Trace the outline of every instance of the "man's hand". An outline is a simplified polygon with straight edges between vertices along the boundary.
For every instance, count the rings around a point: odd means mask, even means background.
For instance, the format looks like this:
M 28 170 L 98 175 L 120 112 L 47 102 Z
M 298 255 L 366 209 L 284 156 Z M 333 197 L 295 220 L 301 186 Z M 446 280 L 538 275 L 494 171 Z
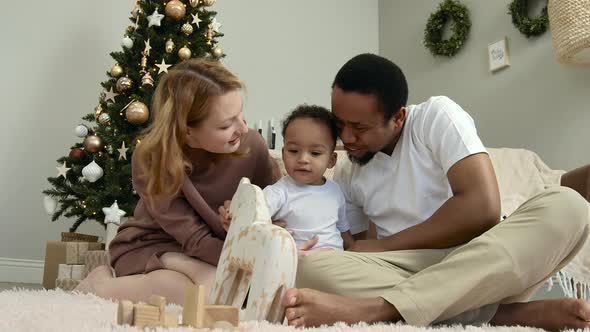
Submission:
M 227 232 L 231 223 L 232 217 L 232 216 L 229 210 L 231 201 L 227 200 L 224 203 L 224 205 L 219 207 L 218 210 L 220 217 L 220 221 L 225 231 Z
M 381 252 L 386 251 L 381 240 L 373 239 L 369 239 L 371 240 L 359 240 L 355 241 L 353 245 L 348 249 L 349 251 L 362 252 Z

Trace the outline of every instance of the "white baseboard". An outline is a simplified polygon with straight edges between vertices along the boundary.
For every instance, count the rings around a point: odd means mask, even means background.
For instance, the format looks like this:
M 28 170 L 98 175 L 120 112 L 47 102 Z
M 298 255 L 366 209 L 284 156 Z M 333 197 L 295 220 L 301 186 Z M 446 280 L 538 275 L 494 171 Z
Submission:
M 31 283 L 41 284 L 42 283 L 44 267 L 44 261 L 38 260 L 17 259 L 0 257 L 0 282 Z

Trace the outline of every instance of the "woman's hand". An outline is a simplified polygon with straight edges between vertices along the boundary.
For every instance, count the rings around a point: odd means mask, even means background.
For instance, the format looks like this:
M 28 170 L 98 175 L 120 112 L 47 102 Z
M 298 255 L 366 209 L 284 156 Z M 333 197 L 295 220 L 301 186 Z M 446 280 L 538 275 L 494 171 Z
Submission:
M 227 232 L 230 226 L 232 220 L 232 216 L 229 210 L 231 202 L 232 201 L 226 200 L 224 203 L 224 205 L 219 207 L 218 210 L 220 217 L 220 221 L 225 231 Z

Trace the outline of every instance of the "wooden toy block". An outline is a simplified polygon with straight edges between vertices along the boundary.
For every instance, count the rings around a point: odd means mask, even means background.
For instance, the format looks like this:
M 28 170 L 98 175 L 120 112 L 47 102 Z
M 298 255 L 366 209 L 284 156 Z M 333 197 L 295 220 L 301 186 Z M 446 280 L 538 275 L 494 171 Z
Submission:
M 143 304 L 135 304 L 134 306 L 133 321 L 133 325 L 139 327 L 153 327 L 160 326 L 160 309 L 155 306 Z
M 202 285 L 199 286 L 195 285 L 189 285 L 185 290 L 185 297 L 183 309 L 183 325 L 187 326 L 191 326 L 197 328 L 202 328 L 203 326 L 204 315 L 205 299 L 205 287 Z
M 119 302 L 117 314 L 117 324 L 122 325 L 133 325 L 133 317 L 134 305 L 132 301 L 124 300 L 123 300 Z
M 266 320 L 277 323 L 282 323 L 285 311 L 280 302 L 287 289 L 294 287 L 298 257 L 296 245 L 288 231 L 272 224 L 265 198 L 260 188 L 251 184 L 247 178 L 243 178 L 231 202 L 230 211 L 233 217 L 228 233 L 226 237 L 217 269 L 215 282 L 209 297 L 209 303 L 214 304 L 231 305 L 240 309 L 249 293 L 243 318 L 247 320 Z
M 163 296 L 155 295 L 151 295 L 149 300 L 148 302 L 149 304 L 158 308 L 160 314 L 159 321 L 163 322 L 165 317 L 165 312 L 166 300 Z
M 209 328 L 213 328 L 220 324 L 233 327 L 238 327 L 239 323 L 239 309 L 235 307 L 222 305 L 206 305 L 205 308 L 204 326 Z
M 205 288 L 202 284 L 201 286 L 191 285 L 186 288 L 185 293 L 185 300 L 183 308 L 183 320 L 182 325 L 197 328 L 213 328 L 216 326 L 223 326 L 238 327 L 239 323 L 239 308 L 225 305 L 205 305 Z
M 121 325 L 127 324 L 128 325 L 140 327 L 156 327 L 160 326 L 167 327 L 178 327 L 178 315 L 174 313 L 165 313 L 166 298 L 156 295 L 152 295 L 147 304 L 134 304 L 133 302 L 125 300 L 119 302 L 117 314 L 117 323 Z
M 166 327 L 178 327 L 178 318 L 177 314 L 173 313 L 166 313 L 164 314 L 164 318 L 163 325 Z

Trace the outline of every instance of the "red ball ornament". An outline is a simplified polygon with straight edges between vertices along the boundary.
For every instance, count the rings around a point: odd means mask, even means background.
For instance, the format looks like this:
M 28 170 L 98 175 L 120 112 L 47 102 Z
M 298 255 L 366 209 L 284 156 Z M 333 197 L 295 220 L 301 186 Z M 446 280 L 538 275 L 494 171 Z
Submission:
M 74 158 L 80 159 L 84 157 L 85 157 L 86 154 L 85 151 L 79 148 L 74 148 L 70 150 L 69 157 Z

